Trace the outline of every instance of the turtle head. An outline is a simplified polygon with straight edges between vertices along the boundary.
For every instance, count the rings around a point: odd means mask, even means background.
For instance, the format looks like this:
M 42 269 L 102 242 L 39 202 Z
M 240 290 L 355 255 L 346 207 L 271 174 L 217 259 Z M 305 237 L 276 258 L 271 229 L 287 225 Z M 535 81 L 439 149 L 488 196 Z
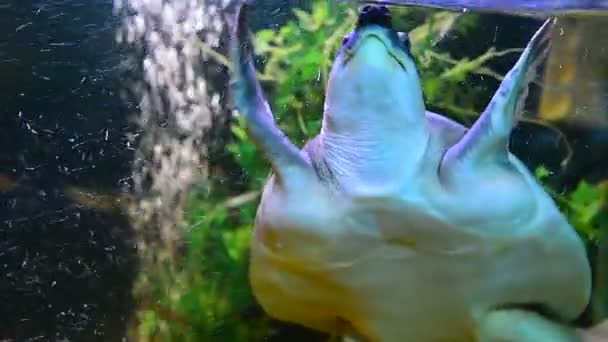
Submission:
M 327 88 L 325 107 L 325 115 L 331 117 L 332 124 L 339 125 L 341 121 L 346 125 L 354 119 L 353 115 L 362 116 L 377 121 L 385 115 L 395 114 L 399 116 L 386 117 L 383 119 L 404 119 L 423 116 L 424 104 L 421 86 L 414 59 L 411 54 L 409 39 L 406 33 L 399 33 L 392 28 L 390 10 L 386 6 L 368 5 L 361 9 L 355 29 L 344 37 L 341 47 L 337 54 L 331 71 Z

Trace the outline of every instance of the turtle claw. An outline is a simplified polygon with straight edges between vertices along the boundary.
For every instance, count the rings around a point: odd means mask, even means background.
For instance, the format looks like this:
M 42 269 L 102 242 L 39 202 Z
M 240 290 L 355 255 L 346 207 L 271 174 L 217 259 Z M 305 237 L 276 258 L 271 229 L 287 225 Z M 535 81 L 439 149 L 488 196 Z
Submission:
M 536 66 L 543 60 L 550 48 L 551 39 L 551 32 L 555 22 L 554 17 L 545 21 L 532 37 L 517 62 L 504 78 L 485 110 L 464 137 L 451 150 L 446 156 L 447 160 L 456 159 L 471 158 L 478 161 L 488 157 L 506 157 L 508 150 L 508 145 L 511 132 L 515 126 L 526 97 L 530 81 L 534 78 Z
M 230 86 L 233 96 L 235 107 L 245 120 L 249 136 L 270 162 L 274 171 L 280 179 L 284 177 L 289 170 L 308 169 L 309 165 L 303 158 L 298 148 L 294 146 L 276 125 L 269 105 L 264 95 L 260 84 L 256 76 L 256 72 L 253 62 L 253 48 L 250 31 L 248 27 L 247 18 L 248 5 L 244 3 L 237 8 L 236 13 L 235 27 L 230 42 L 230 55 L 232 63 L 232 69 Z

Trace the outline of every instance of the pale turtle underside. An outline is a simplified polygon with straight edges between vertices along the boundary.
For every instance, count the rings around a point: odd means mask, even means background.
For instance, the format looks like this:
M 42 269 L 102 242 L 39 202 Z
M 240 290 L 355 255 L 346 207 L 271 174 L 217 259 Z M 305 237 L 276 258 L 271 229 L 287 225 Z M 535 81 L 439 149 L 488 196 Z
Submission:
M 251 58 L 251 43 L 245 19 L 245 6 L 239 12 L 231 53 L 234 62 L 233 87 L 236 107 L 246 120 L 250 136 L 271 163 L 273 172 L 264 190 L 258 210 L 251 247 L 251 283 L 256 298 L 270 316 L 316 329 L 376 341 L 575 341 L 573 331 L 561 324 L 577 318 L 590 298 L 590 271 L 582 241 L 526 167 L 508 151 L 508 137 L 517 120 L 518 103 L 527 86 L 526 75 L 542 51 L 546 50 L 551 21 L 541 26 L 501 85 L 485 111 L 470 129 L 424 109 L 419 78 L 406 46 L 396 41 L 388 10 L 382 6 L 367 6 L 361 12 L 359 23 L 336 58 L 329 83 L 322 132 L 300 151 L 278 130 L 256 77 Z

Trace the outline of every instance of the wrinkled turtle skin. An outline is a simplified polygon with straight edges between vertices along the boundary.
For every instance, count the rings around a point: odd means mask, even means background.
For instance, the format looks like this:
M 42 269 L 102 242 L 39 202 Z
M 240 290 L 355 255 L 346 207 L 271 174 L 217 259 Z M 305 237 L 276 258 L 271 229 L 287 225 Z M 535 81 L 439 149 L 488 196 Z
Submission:
M 257 81 L 251 57 L 251 44 L 244 5 L 239 11 L 230 54 L 234 63 L 232 87 L 236 107 L 246 121 L 249 135 L 273 166 L 259 205 L 251 247 L 250 280 L 255 297 L 268 314 L 277 319 L 364 341 L 518 341 L 578 341 L 568 323 L 580 315 L 590 300 L 591 274 L 582 241 L 526 167 L 508 151 L 508 137 L 517 120 L 518 101 L 527 86 L 526 73 L 540 54 L 547 50 L 552 21 L 547 21 L 534 36 L 513 69 L 509 72 L 484 112 L 470 129 L 425 109 L 421 85 L 406 36 L 392 30 L 390 12 L 385 6 L 364 6 L 354 31 L 346 37 L 333 65 L 327 89 L 322 132 L 301 150 L 288 140 L 274 123 L 271 110 Z

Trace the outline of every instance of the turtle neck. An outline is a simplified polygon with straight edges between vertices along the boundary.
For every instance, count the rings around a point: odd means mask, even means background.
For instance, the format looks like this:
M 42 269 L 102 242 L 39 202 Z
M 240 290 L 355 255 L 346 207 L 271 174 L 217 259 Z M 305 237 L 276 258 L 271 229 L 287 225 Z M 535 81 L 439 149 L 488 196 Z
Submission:
M 353 117 L 325 112 L 320 138 L 320 143 L 326 162 L 332 173 L 341 181 L 350 181 L 354 179 L 367 184 L 383 183 L 417 170 L 416 166 L 424 156 L 430 137 L 430 130 L 423 110 L 420 115 L 412 116 L 388 112 L 379 114 L 359 113 Z

